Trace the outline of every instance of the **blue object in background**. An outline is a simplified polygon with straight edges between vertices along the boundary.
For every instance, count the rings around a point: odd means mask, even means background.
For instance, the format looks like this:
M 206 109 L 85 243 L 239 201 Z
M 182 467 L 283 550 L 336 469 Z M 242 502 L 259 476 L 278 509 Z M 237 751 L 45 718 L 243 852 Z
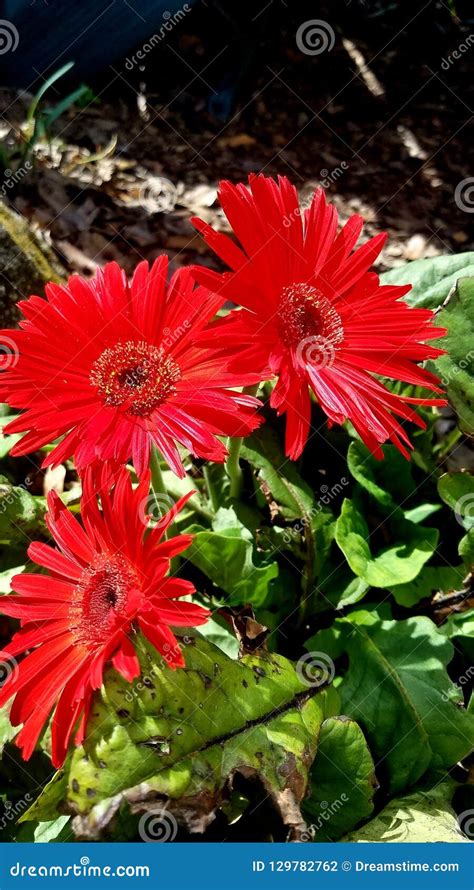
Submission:
M 34 89 L 38 87 L 43 80 L 67 62 L 74 61 L 73 75 L 75 80 L 87 82 L 112 64 L 119 70 L 124 65 L 128 56 L 154 35 L 171 23 L 174 16 L 179 15 L 178 27 L 197 0 L 187 0 L 186 4 L 179 0 L 5 0 L 0 6 L 0 42 L 2 38 L 2 27 L 6 28 L 5 36 L 12 48 L 6 50 L 4 42 L 0 47 L 0 84 Z

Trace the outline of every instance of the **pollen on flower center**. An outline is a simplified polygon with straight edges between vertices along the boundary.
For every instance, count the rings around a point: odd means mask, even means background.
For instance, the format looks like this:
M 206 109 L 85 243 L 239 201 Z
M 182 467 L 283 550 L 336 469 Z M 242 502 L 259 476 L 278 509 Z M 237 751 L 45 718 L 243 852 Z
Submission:
M 340 316 L 332 304 L 319 289 L 304 283 L 296 283 L 283 289 L 278 310 L 278 326 L 281 338 L 289 346 L 295 346 L 313 340 L 313 351 L 319 342 L 322 349 L 329 348 L 333 349 L 343 340 L 344 332 Z
M 121 407 L 132 415 L 147 416 L 162 402 L 176 391 L 176 383 L 181 379 L 181 370 L 177 364 L 162 348 L 143 341 L 118 342 L 114 347 L 105 349 L 92 366 L 89 380 L 108 407 Z
M 125 630 L 128 623 L 127 615 L 128 595 L 131 588 L 137 588 L 139 584 L 136 574 L 125 560 L 119 556 L 100 555 L 95 562 L 84 571 L 74 590 L 69 616 L 71 631 L 77 643 L 104 643 L 113 632 L 121 627 Z

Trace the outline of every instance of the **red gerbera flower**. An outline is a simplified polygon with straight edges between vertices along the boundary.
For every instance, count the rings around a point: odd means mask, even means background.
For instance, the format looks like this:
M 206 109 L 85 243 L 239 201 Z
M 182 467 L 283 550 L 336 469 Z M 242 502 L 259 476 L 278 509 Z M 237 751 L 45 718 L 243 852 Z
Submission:
M 148 532 L 146 510 L 149 487 L 148 473 L 134 491 L 128 473 L 123 468 L 111 493 L 107 488 L 99 491 L 102 507 L 101 513 L 91 486 L 86 479 L 82 508 L 83 528 L 53 491 L 49 496 L 48 527 L 59 549 L 37 542 L 31 544 L 27 553 L 34 562 L 48 570 L 49 574 L 23 574 L 15 576 L 11 583 L 16 594 L 1 598 L 1 612 L 21 620 L 21 628 L 0 655 L 14 666 L 0 693 L 0 706 L 15 695 L 10 714 L 12 725 L 24 724 L 16 740 L 26 760 L 31 756 L 39 736 L 52 710 L 52 761 L 57 768 L 63 763 L 71 736 L 77 724 L 76 745 L 83 739 L 92 692 L 101 686 L 105 666 L 108 661 L 130 682 L 141 673 L 133 642 L 135 631 L 139 628 L 172 668 L 183 667 L 184 659 L 170 626 L 193 626 L 205 623 L 210 613 L 199 605 L 177 599 L 195 591 L 193 584 L 185 580 L 167 576 L 171 558 L 183 551 L 193 538 L 189 535 L 178 535 L 168 540 L 162 540 L 168 525 L 190 495 L 181 499 L 156 527 Z M 13 659 L 28 650 L 29 654 L 17 665 Z
M 407 456 L 411 444 L 397 417 L 425 426 L 421 418 L 410 408 L 410 404 L 441 405 L 445 400 L 400 397 L 390 392 L 373 374 L 404 381 L 439 392 L 437 377 L 414 364 L 442 354 L 442 350 L 425 345 L 426 340 L 440 337 L 445 332 L 432 324 L 433 313 L 429 310 L 411 308 L 400 299 L 412 286 L 382 286 L 376 273 L 368 271 L 382 249 L 386 235 L 381 233 L 354 251 L 363 225 L 361 217 L 353 215 L 337 235 L 338 217 L 335 207 L 327 205 L 323 189 L 316 191 L 308 210 L 300 209 L 296 190 L 284 176 L 277 181 L 260 175 L 251 175 L 249 186 L 222 181 L 219 192 L 222 207 L 242 247 L 197 218 L 192 220 L 209 245 L 233 271 L 221 274 L 203 269 L 192 270 L 199 282 L 248 310 L 231 312 L 220 332 L 221 343 L 239 341 L 252 344 L 247 353 L 248 363 L 261 370 L 262 376 L 279 376 L 271 397 L 271 405 L 287 415 L 286 452 L 294 460 L 301 454 L 310 430 L 311 389 L 331 422 L 342 423 L 349 419 L 374 455 L 382 457 L 381 444 L 390 439 Z
M 140 477 L 148 467 L 151 443 L 155 444 L 177 475 L 185 475 L 176 442 L 197 456 L 220 462 L 226 458 L 226 449 L 216 436 L 246 435 L 261 422 L 255 412 L 259 401 L 226 388 L 245 385 L 249 377 L 238 370 L 229 373 L 229 356 L 236 353 L 236 343 L 226 353 L 216 349 L 216 342 L 204 346 L 201 341 L 202 332 L 223 301 L 203 288 L 194 289 L 194 281 L 187 270 L 178 270 L 166 286 L 168 260 L 160 256 L 149 272 L 147 262 L 139 263 L 130 285 L 116 263 L 107 264 L 91 282 L 72 275 L 66 287 L 50 283 L 46 288 L 47 300 L 34 296 L 19 304 L 26 319 L 18 331 L 0 331 L 0 342 L 15 343 L 15 352 L 0 360 L 0 399 L 26 412 L 7 426 L 6 433 L 29 431 L 11 451 L 16 455 L 28 453 L 64 434 L 66 438 L 45 458 L 44 465 L 57 464 L 74 454 L 79 472 L 95 462 L 107 460 L 123 464 L 131 458 Z

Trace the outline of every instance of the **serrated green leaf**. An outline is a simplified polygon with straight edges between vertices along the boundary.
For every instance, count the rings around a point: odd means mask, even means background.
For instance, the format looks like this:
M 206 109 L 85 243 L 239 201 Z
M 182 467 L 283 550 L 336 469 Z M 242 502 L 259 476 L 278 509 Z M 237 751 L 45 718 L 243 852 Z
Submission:
M 343 716 L 337 716 L 326 719 L 321 726 L 316 757 L 311 770 L 311 793 L 304 803 L 303 812 L 310 827 L 310 833 L 315 841 L 336 840 L 369 816 L 373 810 L 373 798 L 378 786 L 375 774 L 373 761 L 362 731 L 355 721 Z
M 390 540 L 394 542 L 374 556 L 371 551 L 369 529 L 362 513 L 354 500 L 345 499 L 336 526 L 336 542 L 344 554 L 353 572 L 370 586 L 389 588 L 395 583 L 402 584 L 414 579 L 435 550 L 438 538 L 438 530 L 431 528 L 425 528 L 405 519 L 400 510 L 390 518 Z
M 338 687 L 344 712 L 362 726 L 375 760 L 387 775 L 390 789 L 393 793 L 415 782 L 429 769 L 447 769 L 471 751 L 474 740 L 474 718 L 462 709 L 462 693 L 450 680 L 446 668 L 453 656 L 453 647 L 426 617 L 416 617 L 401 621 L 382 621 L 371 613 L 360 611 L 335 622 L 335 627 L 325 632 L 324 638 L 317 635 L 305 644 L 310 651 L 327 651 L 331 644 L 330 635 L 336 633 L 333 645 L 337 654 L 345 652 L 349 659 L 349 667 Z
M 410 305 L 419 307 L 435 309 L 442 304 L 459 278 L 474 275 L 474 252 L 467 252 L 455 255 L 446 255 L 413 261 L 384 273 L 380 276 L 381 284 L 412 284 L 412 289 L 404 299 Z
M 456 785 L 453 781 L 447 780 L 437 784 L 429 791 L 418 790 L 409 795 L 394 799 L 385 807 L 377 817 L 361 828 L 341 839 L 345 842 L 406 843 L 456 843 L 469 841 L 461 831 L 451 802 Z

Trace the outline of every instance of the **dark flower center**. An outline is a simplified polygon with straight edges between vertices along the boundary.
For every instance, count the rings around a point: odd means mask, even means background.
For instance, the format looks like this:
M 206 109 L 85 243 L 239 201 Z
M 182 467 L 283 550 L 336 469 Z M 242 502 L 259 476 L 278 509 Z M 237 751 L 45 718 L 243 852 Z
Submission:
M 130 414 L 138 416 L 148 416 L 162 402 L 176 391 L 176 383 L 181 379 L 181 371 L 176 362 L 161 348 L 142 341 L 117 342 L 114 347 L 107 348 L 93 364 L 90 373 L 90 381 L 108 407 L 120 407 Z
M 278 310 L 277 321 L 280 336 L 286 345 L 296 349 L 296 354 L 299 361 L 317 365 L 328 364 L 323 358 L 334 353 L 336 347 L 343 341 L 344 333 L 341 318 L 332 304 L 319 289 L 304 283 L 296 283 L 283 289 Z
M 84 571 L 80 580 L 75 587 L 69 615 L 71 631 L 76 641 L 83 644 L 104 644 L 113 632 L 121 627 L 125 630 L 130 620 L 127 616 L 128 596 L 130 589 L 139 586 L 138 578 L 126 560 L 119 556 L 100 555 L 95 562 Z

